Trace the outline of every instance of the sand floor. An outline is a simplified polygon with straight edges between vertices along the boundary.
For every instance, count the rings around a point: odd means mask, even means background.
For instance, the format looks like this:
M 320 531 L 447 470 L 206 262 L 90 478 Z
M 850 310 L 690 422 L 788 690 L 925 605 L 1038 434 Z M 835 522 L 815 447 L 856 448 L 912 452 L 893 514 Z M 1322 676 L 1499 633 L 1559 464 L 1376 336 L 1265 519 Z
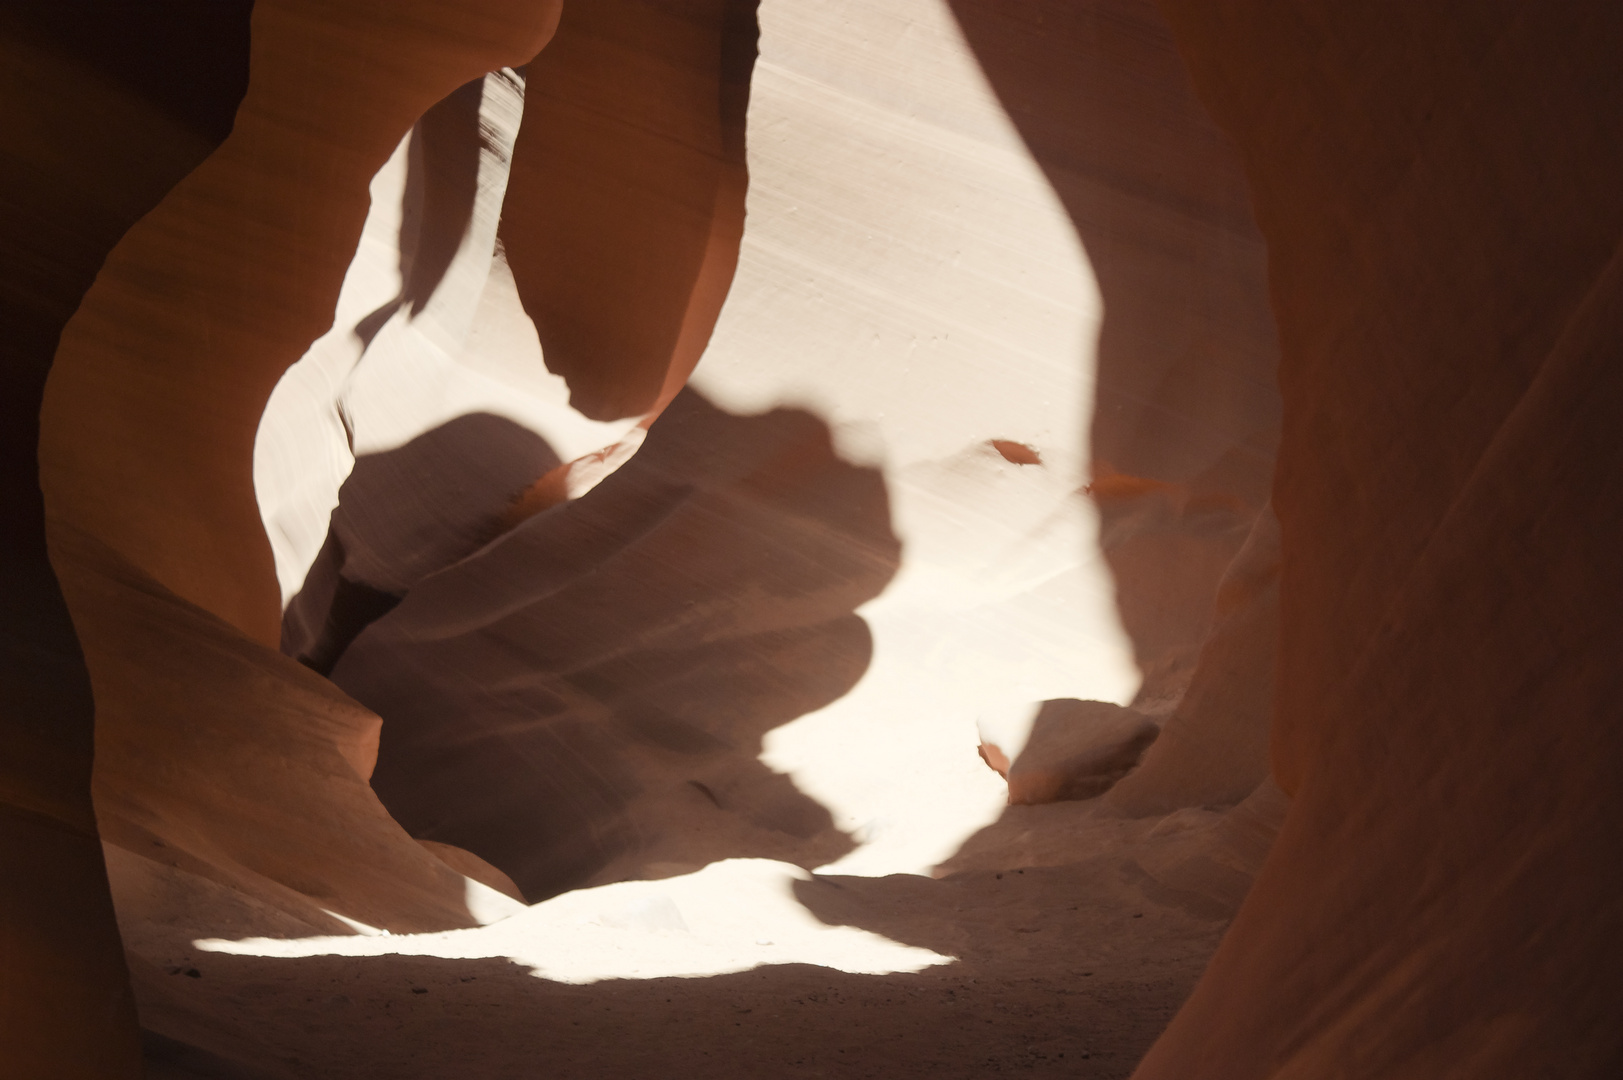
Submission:
M 263 956 L 210 951 L 223 947 L 168 928 L 127 927 L 154 1077 L 520 1078 L 787 1077 L 969 1077 L 1009 1072 L 1035 1076 L 1126 1077 L 1191 990 L 1226 925 L 1234 898 L 1168 884 L 1142 869 L 1162 865 L 1139 855 L 1174 841 L 1213 847 L 1206 829 L 1184 830 L 1170 841 L 1149 822 L 1098 822 L 1084 805 L 1015 808 L 1008 816 L 1029 843 L 1003 847 L 1011 861 L 1033 858 L 1033 831 L 1113 850 L 1068 865 L 964 870 L 943 878 L 804 875 L 793 883 L 793 900 L 820 923 L 857 928 L 946 958 L 916 971 L 863 975 L 805 963 L 774 963 L 712 976 L 559 981 L 531 974 L 535 966 L 499 956 L 353 955 Z M 686 931 L 622 925 L 621 946 L 653 953 Z M 407 937 L 350 939 L 381 950 L 413 947 Z M 569 931 L 555 926 L 546 931 L 554 941 Z M 462 934 L 493 934 L 498 924 Z

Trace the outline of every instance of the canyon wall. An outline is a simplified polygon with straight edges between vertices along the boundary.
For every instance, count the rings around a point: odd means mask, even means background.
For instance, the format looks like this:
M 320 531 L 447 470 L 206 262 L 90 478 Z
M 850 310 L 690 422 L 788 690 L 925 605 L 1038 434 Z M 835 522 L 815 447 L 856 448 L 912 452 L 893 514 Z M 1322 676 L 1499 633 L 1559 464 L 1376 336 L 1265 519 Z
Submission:
M 90 801 L 91 725 L 83 670 L 44 565 L 37 475 L 47 490 L 46 509 L 76 542 L 57 549 L 58 566 L 88 552 L 183 608 L 241 640 L 242 632 L 275 646 L 280 605 L 252 485 L 253 432 L 274 381 L 326 325 L 349 252 L 329 239 L 357 232 L 366 208 L 366 184 L 403 132 L 432 103 L 472 76 L 530 58 L 545 39 L 554 10 L 530 4 L 460 8 L 257 3 L 252 21 L 253 90 L 233 122 L 249 28 L 244 6 L 170 4 L 139 12 L 114 6 L 95 29 L 64 25 L 64 13 L 7 12 L 7 113 L 16 168 L 8 168 L 8 242 L 18 243 L 17 278 L 8 278 L 8 379 L 16 379 L 18 417 L 6 437 L 39 444 L 38 462 L 20 447 L 6 465 L 16 538 L 8 547 L 7 633 L 27 636 L 7 653 L 6 998 L 9 1068 L 27 1075 L 136 1075 L 136 1024 L 109 908 Z M 145 635 L 165 661 L 140 668 L 123 688 L 131 693 L 184 691 L 197 673 L 161 635 Z M 80 643 L 98 639 L 88 620 L 109 630 L 139 607 L 120 602 L 93 612 L 79 596 Z M 454 885 L 453 910 L 464 920 L 462 880 L 400 834 L 398 840 Z M 43 418 L 33 420 L 51 350 L 56 350 Z M 94 679 L 110 658 L 90 646 L 85 657 Z M 173 773 L 140 777 L 170 798 Z M 94 558 L 78 565 L 80 585 L 95 579 Z M 360 26 L 378 49 L 354 53 Z M 118 710 L 103 686 L 95 708 Z M 364 775 L 344 764 L 365 799 Z
M 247 82 L 248 3 L 103 4 L 91 21 L 64 5 L 13 3 L 0 12 L 0 115 L 5 134 L 0 180 L 0 323 L 0 581 L 0 898 L 0 1013 L 6 1041 L 0 1071 L 7 1076 L 134 1076 L 140 1068 L 135 1016 L 90 801 L 93 704 L 80 649 L 47 559 L 37 460 L 39 402 L 58 336 L 116 241 L 224 138 Z M 210 43 L 203 51 L 187 47 L 195 39 Z
M 1089 880 L 1137 874 L 1110 902 L 1226 919 L 1283 814 L 1282 834 L 1199 987 L 1139 1069 L 1139 1077 L 1611 1076 L 1619 1067 L 1619 641 L 1623 299 L 1623 87 L 1614 61 L 1623 15 L 1492 2 L 1344 12 L 1327 4 L 1147 2 L 608 0 L 591 4 L 258 0 L 249 50 L 247 7 L 167 2 L 84 31 L 43 7 L 5 12 L 6 222 L 4 691 L 0 793 L 7 1075 L 135 1076 L 141 1065 L 130 978 L 154 1037 L 257 1063 L 286 1053 L 116 938 L 102 843 L 127 927 L 250 938 L 468 930 L 577 885 L 674 876 L 738 855 L 821 869 L 802 901 L 859 921 L 864 874 L 878 897 L 1000 896 L 1001 868 L 1064 868 L 1097 843 Z M 990 727 L 1003 715 L 1094 726 L 1016 734 L 996 778 Z M 1064 932 L 1131 934 L 1129 908 Z M 893 913 L 878 921 L 901 941 L 920 930 Z
M 1269 254 L 1270 286 L 1280 333 L 1285 424 L 1273 497 L 1284 542 L 1273 772 L 1295 800 L 1276 848 L 1199 989 L 1137 1073 L 1138 1077 L 1612 1076 L 1622 1060 L 1616 855 L 1623 805 L 1615 775 L 1620 753 L 1619 559 L 1623 314 L 1623 157 L 1616 142 L 1623 106 L 1616 56 L 1623 16 L 1607 5 L 1425 4 L 1379 11 L 1315 3 L 1207 5 L 1163 3 L 1206 102 L 1240 147 Z

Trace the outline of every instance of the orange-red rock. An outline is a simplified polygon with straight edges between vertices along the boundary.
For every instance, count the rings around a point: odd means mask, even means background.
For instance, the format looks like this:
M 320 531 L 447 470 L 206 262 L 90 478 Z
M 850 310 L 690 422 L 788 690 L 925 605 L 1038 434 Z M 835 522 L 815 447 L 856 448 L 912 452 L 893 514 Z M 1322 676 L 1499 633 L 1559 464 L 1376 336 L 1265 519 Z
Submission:
M 1611 1076 L 1623 1058 L 1615 1011 L 1622 992 L 1615 859 L 1623 806 L 1619 764 L 1619 488 L 1623 321 L 1623 158 L 1615 138 L 1623 113 L 1615 50 L 1623 25 L 1615 8 L 1419 4 L 1380 12 L 1316 3 L 1215 5 L 1164 2 L 1205 99 L 1241 148 L 1269 252 L 1271 289 L 1281 332 L 1285 421 L 1274 501 L 1282 532 L 1280 664 L 1273 753 L 1275 774 L 1295 799 L 1276 848 L 1199 989 L 1137 1073 L 1138 1077 Z
M 1202 984 L 1139 1070 L 1142 1077 L 1612 1076 L 1623 1056 L 1616 851 L 1623 828 L 1619 566 L 1623 311 L 1623 116 L 1613 11 L 1425 2 L 1378 12 L 1322 3 L 1163 4 L 1173 32 L 1144 0 L 768 1 L 749 111 L 757 6 L 745 0 L 570 1 L 546 53 L 559 4 L 259 0 L 252 86 L 229 140 L 122 239 L 85 295 L 101 255 L 224 131 L 199 139 L 115 87 L 146 61 L 51 57 L 32 22 L 6 12 L 6 100 L 42 102 L 8 142 L 7 205 L 38 210 L 5 283 L 8 495 L 3 807 L 5 1014 L 30 1036 L 9 1049 L 28 1075 L 133 1073 L 136 1044 L 90 809 L 87 683 L 44 565 L 34 439 L 60 573 L 96 694 L 97 811 L 151 1046 L 269 1064 L 300 1038 L 280 1001 L 241 1023 L 150 959 L 195 935 L 462 927 L 581 882 L 684 875 L 709 859 L 747 853 L 868 874 L 998 784 L 973 758 L 974 710 L 1072 695 L 1136 699 L 983 751 L 1016 802 L 942 865 L 955 879 L 794 880 L 807 910 L 965 952 L 965 971 L 1054 972 L 1041 963 L 1119 944 L 1176 983 L 1242 898 L 1282 818 L 1280 838 Z M 688 932 L 670 897 L 598 929 Z M 460 404 L 516 401 L 548 378 L 568 389 L 509 411 L 559 434 Z M 66 321 L 38 433 L 32 421 L 44 360 Z
M 526 311 L 534 319 L 549 369 L 568 378 L 573 406 L 592 419 L 607 420 L 656 412 L 679 390 L 699 360 L 732 280 L 744 215 L 744 115 L 755 52 L 755 0 L 684 0 L 654 4 L 638 0 L 602 0 L 567 5 L 552 45 L 529 66 L 525 116 L 515 154 L 510 195 L 504 208 L 502 235 Z
M 254 7 L 251 83 L 228 141 L 121 240 L 63 336 L 45 396 L 40 452 L 41 477 L 50 513 L 96 536 L 171 590 L 267 645 L 279 640 L 279 608 L 273 566 L 254 496 L 251 452 L 259 419 L 276 380 L 330 324 L 332 306 L 366 213 L 368 182 L 416 119 L 457 86 L 503 65 L 523 64 L 543 46 L 557 17 L 558 5 L 492 0 L 473 6 L 426 2 L 408 5 L 359 0 L 339 6 L 286 0 Z
M 71 5 L 11 4 L 0 13 L 0 125 L 5 132 L 0 182 L 0 481 L 0 785 L 0 1026 L 5 1032 L 0 1072 L 9 1076 L 135 1076 L 140 1068 L 135 1014 L 95 828 L 90 794 L 93 706 L 83 659 L 46 556 L 37 459 L 39 400 L 59 334 L 118 238 L 226 135 L 246 78 L 248 6 L 222 1 L 199 11 L 194 4 L 104 5 L 89 21 Z

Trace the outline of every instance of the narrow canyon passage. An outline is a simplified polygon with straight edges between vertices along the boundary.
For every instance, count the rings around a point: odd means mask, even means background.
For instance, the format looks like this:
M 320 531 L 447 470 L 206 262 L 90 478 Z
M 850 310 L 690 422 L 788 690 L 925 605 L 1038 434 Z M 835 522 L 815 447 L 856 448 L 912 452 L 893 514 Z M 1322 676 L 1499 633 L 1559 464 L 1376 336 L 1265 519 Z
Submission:
M 342 0 L 116 0 L 93 28 L 33 0 L 0 15 L 9 167 L 1 180 L 7 429 L 0 882 L 0 1077 L 977 1077 L 1610 1077 L 1622 1061 L 1617 953 L 1618 577 L 1623 199 L 1616 14 L 1421 3 L 1384 19 L 1306 0 L 1211 9 L 1179 0 Z
M 309 781 L 265 780 L 220 724 L 197 744 L 197 696 L 259 713 L 258 755 L 303 756 L 330 697 L 288 661 L 241 653 L 261 700 L 240 699 L 241 674 L 195 664 L 186 680 L 193 773 L 234 776 L 233 789 L 178 793 L 145 781 L 149 722 L 104 723 L 99 811 L 152 1072 L 412 1076 L 637 1075 L 694 1069 L 726 1075 L 972 1075 L 1001 1068 L 1054 1075 L 1125 1076 L 1189 991 L 1260 863 L 1282 810 L 1254 736 L 1200 772 L 1216 795 L 1189 786 L 1175 737 L 1135 775 L 1138 804 L 1100 801 L 1164 727 L 1200 731 L 1218 710 L 1187 693 L 1204 639 L 1251 641 L 1203 679 L 1231 730 L 1267 731 L 1266 705 L 1236 708 L 1236 682 L 1266 682 L 1266 638 L 1213 622 L 1221 579 L 1259 517 L 1277 408 L 1258 239 L 1245 220 L 1237 165 L 1200 113 L 1154 10 L 1140 4 L 1079 63 L 1069 45 L 1108 23 L 1101 9 L 1032 54 L 1053 67 L 1033 123 L 1082 100 L 1096 104 L 1073 136 L 1035 158 L 951 9 L 913 1 L 802 11 L 785 4 L 566 9 L 549 48 L 529 64 L 469 82 L 429 110 L 370 181 L 371 207 L 327 332 L 279 382 L 258 428 L 254 480 L 285 601 L 280 647 L 382 721 L 349 711 L 342 747 L 383 805 L 331 780 L 275 842 L 307 853 L 277 856 L 252 807 L 312 798 Z M 114 554 L 62 536 L 56 547 L 78 609 L 108 608 L 136 579 Z M 1155 389 L 1178 381 L 1126 359 L 1225 372 L 1192 403 Z M 359 813 L 399 879 L 356 866 L 379 857 L 330 832 Z M 1110 137 L 1149 108 L 1164 145 L 1111 147 Z M 1110 100 L 1135 66 L 1153 71 L 1160 99 Z M 1145 160 L 1180 162 L 1177 192 L 1134 175 Z M 175 647 L 217 649 L 221 630 L 192 618 Z M 693 333 L 709 346 L 687 389 L 679 387 Z M 127 657 L 127 623 L 85 637 Z M 1100 229 L 1114 229 L 1105 275 L 1087 257 Z M 1180 250 L 1159 254 L 1142 236 L 1179 230 Z M 1271 606 L 1266 587 L 1228 606 Z

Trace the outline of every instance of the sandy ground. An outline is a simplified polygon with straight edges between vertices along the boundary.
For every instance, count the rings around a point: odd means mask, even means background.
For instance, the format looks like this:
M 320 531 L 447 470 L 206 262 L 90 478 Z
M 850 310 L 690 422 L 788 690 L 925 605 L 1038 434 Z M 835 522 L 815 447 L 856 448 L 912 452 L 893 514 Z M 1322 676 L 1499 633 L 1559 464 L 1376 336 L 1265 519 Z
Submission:
M 676 1075 L 735 1077 L 966 1077 L 1011 1071 L 1036 1076 L 1125 1077 L 1192 988 L 1227 920 L 1215 912 L 1156 901 L 1122 869 L 1091 865 L 969 872 L 944 879 L 815 877 L 799 890 L 808 909 L 826 919 L 863 926 L 955 959 L 920 971 L 865 976 L 802 963 L 775 964 L 713 977 L 614 979 L 579 985 L 533 976 L 528 966 L 497 957 L 462 959 L 406 955 L 274 957 L 212 953 L 180 939 L 135 964 L 144 1005 L 160 1005 L 181 1037 L 205 1021 L 212 1030 L 192 1036 L 205 1050 L 161 1037 L 149 1043 L 153 1077 L 204 1075 L 312 1077 L 652 1077 Z M 222 1069 L 230 1060 L 254 1062 L 248 1071 Z M 655 945 L 672 931 L 642 931 Z
M 1271 841 L 1285 800 L 1267 791 L 1227 813 L 1191 809 L 1160 819 L 1119 819 L 1094 802 L 1015 807 L 967 845 L 946 877 L 814 875 L 763 860 L 732 860 L 682 878 L 581 889 L 475 930 L 423 935 L 201 939 L 178 922 L 242 926 L 251 902 L 223 895 L 166 925 L 123 916 L 155 1077 L 422 1077 L 956 1077 L 1013 1071 L 1036 1076 L 1125 1077 L 1190 992 Z M 666 970 L 701 971 L 707 963 L 718 974 L 671 977 Z

